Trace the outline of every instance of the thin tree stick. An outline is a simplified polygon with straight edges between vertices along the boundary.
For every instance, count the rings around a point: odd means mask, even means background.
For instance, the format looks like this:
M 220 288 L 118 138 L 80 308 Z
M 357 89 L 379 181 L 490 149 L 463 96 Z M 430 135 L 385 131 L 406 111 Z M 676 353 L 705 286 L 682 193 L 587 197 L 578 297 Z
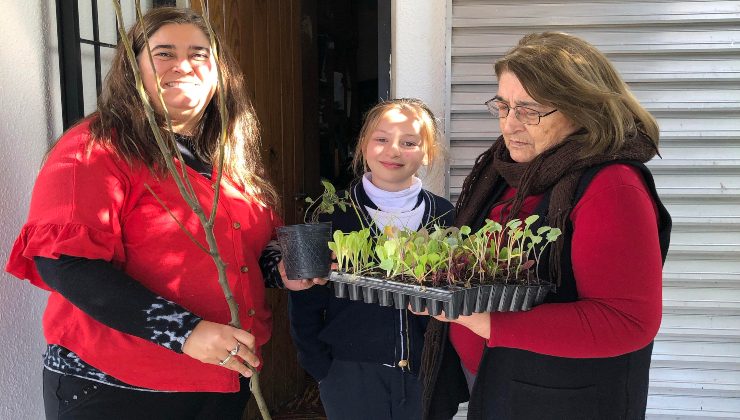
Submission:
M 226 105 L 225 90 L 224 88 L 225 84 L 220 66 L 217 66 L 217 73 L 219 90 L 217 89 L 218 96 L 221 127 L 219 143 L 219 149 L 217 165 L 217 173 L 215 185 L 214 200 L 208 225 L 212 231 L 216 215 L 217 207 L 220 191 L 220 185 L 223 173 L 223 167 L 225 156 L 225 146 L 228 127 L 228 110 Z M 264 420 L 271 420 L 269 410 L 263 396 L 259 380 L 260 374 L 256 369 L 247 363 L 244 364 L 253 372 L 250 381 L 250 390 L 254 396 L 260 412 Z M 216 42 L 216 36 L 211 25 L 209 10 L 204 1 L 200 0 L 201 7 L 204 12 L 205 17 L 204 21 L 209 34 L 211 48 L 211 52 L 216 62 L 219 62 L 219 51 Z M 236 322 L 240 325 L 239 321 L 237 316 Z
M 205 253 L 209 253 L 209 250 L 196 239 L 190 231 L 186 229 L 182 222 L 175 216 L 169 208 L 152 189 L 149 185 L 145 183 L 144 186 L 152 195 L 161 206 L 166 210 L 173 220 L 177 223 L 180 228 L 189 238 L 193 242 Z
M 222 169 L 225 156 L 225 150 L 226 136 L 228 128 L 227 124 L 228 120 L 228 111 L 226 104 L 223 75 L 219 66 L 217 66 L 218 87 L 219 85 L 218 94 L 219 106 L 221 129 L 219 143 L 219 150 L 217 168 L 218 166 L 216 185 L 220 185 L 221 178 L 223 173 Z M 201 7 L 204 12 L 205 22 L 209 35 L 212 53 L 215 61 L 219 62 L 219 53 L 216 42 L 215 34 L 210 23 L 209 9 L 203 0 L 200 0 Z M 216 205 L 219 197 L 219 189 L 217 188 L 215 194 L 214 202 L 209 221 L 213 222 L 215 218 L 217 209 Z
M 164 139 L 157 123 L 155 113 L 141 78 L 140 69 L 130 41 L 126 33 L 121 9 L 120 0 L 112 0 L 117 17 L 119 34 L 130 64 L 134 73 L 136 88 L 145 110 L 148 122 L 153 133 L 157 144 L 164 157 L 165 163 L 176 184 L 181 195 L 196 215 L 204 229 L 209 253 L 214 261 L 218 274 L 218 280 L 230 309 L 231 317 L 230 325 L 241 329 L 241 324 L 238 313 L 238 305 L 229 287 L 226 272 L 226 265 L 220 255 L 213 228 L 220 190 L 220 182 L 222 177 L 226 135 L 226 124 L 227 118 L 223 88 L 224 84 L 220 70 L 217 65 L 219 100 L 221 111 L 221 134 L 219 142 L 219 157 L 217 167 L 217 178 L 214 184 L 214 200 L 210 217 L 207 218 L 189 180 L 179 151 L 172 141 L 168 144 Z M 270 420 L 270 415 L 260 389 L 259 382 L 259 374 L 254 367 L 245 362 L 245 365 L 253 372 L 250 381 L 250 389 L 254 395 L 264 420 Z M 155 74 L 158 97 L 167 121 L 168 127 L 172 133 L 171 121 L 162 94 L 159 78 L 154 67 L 152 55 L 148 45 L 148 35 L 144 27 L 146 51 Z M 214 59 L 218 60 L 214 34 L 206 16 L 205 20 L 211 39 L 211 46 Z M 173 149 L 180 159 L 182 167 L 182 173 L 178 172 L 172 154 Z M 135 1 L 138 20 L 143 27 L 143 18 L 140 7 L 140 0 Z M 181 229 L 185 230 L 182 224 L 178 223 Z
M 180 163 L 180 171 L 181 177 L 187 189 L 189 197 L 197 197 L 189 179 L 182 155 L 177 145 L 174 135 L 172 121 L 163 98 L 163 94 L 160 82 L 161 80 L 155 66 L 152 53 L 148 42 L 149 36 L 147 28 L 143 27 L 143 31 L 146 39 L 145 47 L 147 54 L 147 58 L 154 73 L 156 84 L 157 94 L 157 98 L 163 111 L 168 130 L 168 139 L 172 150 Z M 143 26 L 143 17 L 140 5 L 140 0 L 135 0 L 135 8 L 137 19 Z M 148 102 L 148 94 L 147 99 Z

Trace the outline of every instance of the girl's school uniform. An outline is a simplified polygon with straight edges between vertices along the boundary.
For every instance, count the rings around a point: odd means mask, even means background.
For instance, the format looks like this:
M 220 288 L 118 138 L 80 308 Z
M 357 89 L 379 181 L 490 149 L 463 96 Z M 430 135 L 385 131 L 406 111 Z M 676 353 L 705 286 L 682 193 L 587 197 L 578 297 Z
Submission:
M 290 294 L 289 309 L 292 335 L 298 351 L 299 362 L 319 383 L 322 401 L 329 419 L 358 418 L 416 419 L 421 417 L 421 400 L 418 374 L 428 317 L 415 315 L 408 311 L 334 297 L 331 283 Z M 332 222 L 333 229 L 348 232 L 370 226 L 374 236 L 388 224 L 416 230 L 423 226 L 450 226 L 454 217 L 454 209 L 450 202 L 421 188 L 421 181 L 416 178 L 411 188 L 398 192 L 386 192 L 372 185 L 367 174 L 361 180 L 351 185 L 348 191 L 357 209 L 337 210 L 323 220 Z

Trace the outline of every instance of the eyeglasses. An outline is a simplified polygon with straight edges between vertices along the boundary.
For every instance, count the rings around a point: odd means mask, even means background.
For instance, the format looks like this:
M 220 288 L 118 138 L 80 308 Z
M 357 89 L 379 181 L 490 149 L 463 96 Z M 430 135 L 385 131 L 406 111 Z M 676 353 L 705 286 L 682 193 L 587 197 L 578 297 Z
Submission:
M 495 98 L 485 102 L 485 103 L 490 113 L 495 117 L 500 119 L 508 117 L 510 110 L 514 110 L 516 119 L 522 123 L 528 125 L 536 125 L 540 123 L 541 118 L 552 114 L 558 110 L 556 109 L 545 113 L 541 113 L 533 109 L 521 106 L 511 107 L 506 103 Z

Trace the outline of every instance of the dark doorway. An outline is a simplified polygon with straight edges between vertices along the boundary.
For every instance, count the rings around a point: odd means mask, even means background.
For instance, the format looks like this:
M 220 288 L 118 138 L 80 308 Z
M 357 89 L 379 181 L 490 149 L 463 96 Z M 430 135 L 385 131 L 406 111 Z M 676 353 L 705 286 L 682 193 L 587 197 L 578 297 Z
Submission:
M 304 102 L 304 127 L 307 134 L 313 131 L 317 137 L 314 141 L 318 144 L 317 171 L 320 176 L 331 181 L 339 188 L 346 187 L 354 177 L 350 168 L 357 139 L 365 112 L 380 100 L 389 98 L 390 76 L 390 0 L 303 0 L 304 23 Z M 309 187 L 307 192 L 314 193 L 314 188 Z M 308 40 L 307 29 L 312 36 Z

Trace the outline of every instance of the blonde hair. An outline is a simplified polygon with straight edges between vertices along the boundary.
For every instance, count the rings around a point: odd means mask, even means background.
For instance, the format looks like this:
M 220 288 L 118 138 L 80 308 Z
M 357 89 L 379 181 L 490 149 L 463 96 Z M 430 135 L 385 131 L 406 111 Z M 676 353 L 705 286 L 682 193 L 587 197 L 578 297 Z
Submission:
M 119 42 L 99 99 L 97 110 L 92 114 L 91 129 L 93 142 L 108 145 L 130 163 L 139 162 L 163 175 L 167 175 L 163 156 L 157 145 L 148 123 L 143 106 L 136 90 L 133 72 L 122 43 Z M 228 117 L 223 173 L 248 195 L 252 194 L 267 206 L 279 208 L 279 200 L 277 192 L 267 178 L 261 161 L 259 127 L 255 112 L 246 88 L 244 76 L 236 60 L 216 35 L 216 43 L 220 58 L 217 64 L 223 76 L 223 87 Z M 143 16 L 143 25 L 137 21 L 128 31 L 136 55 L 145 54 L 146 39 L 166 24 L 191 24 L 197 26 L 210 41 L 210 37 L 203 17 L 189 8 L 160 7 L 151 10 Z M 194 132 L 193 140 L 197 156 L 213 165 L 217 162 L 221 128 L 218 95 L 217 91 L 204 111 Z M 164 129 L 166 125 L 163 115 L 157 115 L 159 126 Z
M 515 75 L 529 95 L 538 102 L 555 108 L 583 129 L 574 135 L 575 140 L 583 143 L 582 158 L 612 153 L 619 149 L 640 130 L 649 137 L 657 147 L 659 139 L 659 129 L 655 118 L 639 103 L 607 57 L 589 43 L 575 36 L 558 32 L 545 32 L 525 35 L 513 49 L 495 63 L 495 71 L 498 78 L 507 71 Z
M 413 98 L 400 98 L 398 99 L 384 100 L 377 104 L 366 113 L 355 150 L 352 166 L 357 176 L 361 176 L 366 170 L 367 166 L 364 154 L 364 150 L 370 139 L 371 134 L 377 127 L 384 114 L 391 110 L 407 111 L 413 114 L 421 123 L 421 127 L 422 149 L 425 154 L 428 169 L 434 166 L 435 159 L 443 153 L 443 148 L 440 142 L 441 134 L 438 123 L 433 113 L 425 103 L 419 99 Z

